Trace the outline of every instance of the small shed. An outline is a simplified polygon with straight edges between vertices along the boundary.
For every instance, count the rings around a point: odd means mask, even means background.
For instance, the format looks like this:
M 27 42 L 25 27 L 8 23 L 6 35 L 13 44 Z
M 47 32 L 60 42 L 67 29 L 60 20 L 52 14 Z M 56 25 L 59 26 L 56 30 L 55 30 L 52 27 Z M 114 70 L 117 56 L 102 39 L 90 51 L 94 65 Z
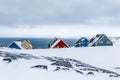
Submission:
M 81 38 L 75 43 L 75 47 L 87 47 L 88 46 L 89 40 L 87 38 L 83 37 Z
M 61 39 L 55 38 L 48 44 L 48 48 L 69 48 L 70 46 Z
M 90 39 L 88 47 L 89 46 L 113 46 L 113 44 L 111 40 L 104 34 L 99 34 L 95 35 L 92 39 Z
M 22 42 L 19 40 L 17 40 L 12 42 L 7 46 L 10 48 L 20 49 L 24 49 L 23 45 L 22 47 Z
M 29 40 L 25 40 L 22 42 L 22 46 L 26 49 L 34 49 L 34 47 L 30 41 Z

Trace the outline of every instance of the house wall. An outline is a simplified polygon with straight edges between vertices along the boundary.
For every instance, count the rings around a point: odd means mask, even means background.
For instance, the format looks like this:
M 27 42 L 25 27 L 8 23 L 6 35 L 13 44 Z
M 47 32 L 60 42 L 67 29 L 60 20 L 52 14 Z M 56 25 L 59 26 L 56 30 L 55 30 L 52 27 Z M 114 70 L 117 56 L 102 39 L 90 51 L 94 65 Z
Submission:
M 107 36 L 104 36 L 97 44 L 97 46 L 112 46 L 113 44 L 109 39 Z
M 67 46 L 62 40 L 56 44 L 53 48 L 69 48 L 68 44 Z
M 26 48 L 29 49 L 33 49 L 32 45 L 27 42 L 28 41 L 23 41 L 22 45 Z
M 80 43 L 79 42 L 79 47 L 87 47 L 88 46 L 88 42 L 89 42 L 86 38 L 85 40 Z

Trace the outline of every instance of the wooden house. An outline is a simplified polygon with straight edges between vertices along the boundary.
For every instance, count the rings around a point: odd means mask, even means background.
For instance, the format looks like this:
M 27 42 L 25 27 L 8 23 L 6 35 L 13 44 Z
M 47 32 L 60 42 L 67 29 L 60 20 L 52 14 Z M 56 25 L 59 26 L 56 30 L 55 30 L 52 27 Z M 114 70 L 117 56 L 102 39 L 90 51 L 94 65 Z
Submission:
M 34 49 L 34 47 L 29 40 L 25 40 L 22 42 L 22 46 L 26 49 Z
M 20 49 L 24 49 L 23 45 L 22 47 L 22 42 L 19 40 L 17 40 L 12 42 L 7 46 L 10 48 Z
M 94 36 L 89 42 L 88 46 L 113 46 L 113 44 L 111 40 L 104 34 L 98 34 Z
M 88 46 L 89 40 L 87 38 L 83 37 L 81 38 L 75 43 L 75 47 L 87 47 Z
M 48 45 L 48 48 L 69 48 L 70 46 L 61 39 L 54 38 Z

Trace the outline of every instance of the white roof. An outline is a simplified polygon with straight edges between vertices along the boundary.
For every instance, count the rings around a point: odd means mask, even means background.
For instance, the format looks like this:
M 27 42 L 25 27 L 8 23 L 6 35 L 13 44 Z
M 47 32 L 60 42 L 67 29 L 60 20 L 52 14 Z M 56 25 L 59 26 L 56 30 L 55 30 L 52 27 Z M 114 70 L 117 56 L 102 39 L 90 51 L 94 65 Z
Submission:
M 14 43 L 22 49 L 26 49 L 22 46 L 22 42 L 20 41 L 13 41 L 9 46 L 13 43 Z
M 61 40 L 57 40 L 51 47 L 51 48 L 55 48 L 53 47 Z
M 92 39 L 95 39 L 93 41 L 88 44 L 88 46 L 91 46 L 99 40 L 102 35 L 103 37 L 102 33 L 98 38 L 96 34 Z
M 92 46 L 99 38 L 100 37 L 96 38 L 90 43 L 89 44 L 88 46 Z
M 22 46 L 22 42 L 20 41 L 14 41 L 21 49 L 26 49 Z

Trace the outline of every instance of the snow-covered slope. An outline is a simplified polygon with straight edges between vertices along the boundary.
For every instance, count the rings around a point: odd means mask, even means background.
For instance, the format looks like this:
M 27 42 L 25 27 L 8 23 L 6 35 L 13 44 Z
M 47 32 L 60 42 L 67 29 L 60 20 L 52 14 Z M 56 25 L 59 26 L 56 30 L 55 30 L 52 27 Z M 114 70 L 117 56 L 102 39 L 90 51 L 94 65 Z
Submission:
M 4 80 L 120 80 L 120 62 L 119 64 L 120 58 L 120 50 L 119 52 L 120 46 L 112 46 L 110 47 L 95 47 L 75 48 L 57 49 L 45 49 L 27 50 L 20 50 L 10 49 L 6 48 L 0 49 L 0 63 L 1 79 Z
M 112 41 L 114 46 L 120 46 L 120 37 L 110 37 L 111 41 Z

